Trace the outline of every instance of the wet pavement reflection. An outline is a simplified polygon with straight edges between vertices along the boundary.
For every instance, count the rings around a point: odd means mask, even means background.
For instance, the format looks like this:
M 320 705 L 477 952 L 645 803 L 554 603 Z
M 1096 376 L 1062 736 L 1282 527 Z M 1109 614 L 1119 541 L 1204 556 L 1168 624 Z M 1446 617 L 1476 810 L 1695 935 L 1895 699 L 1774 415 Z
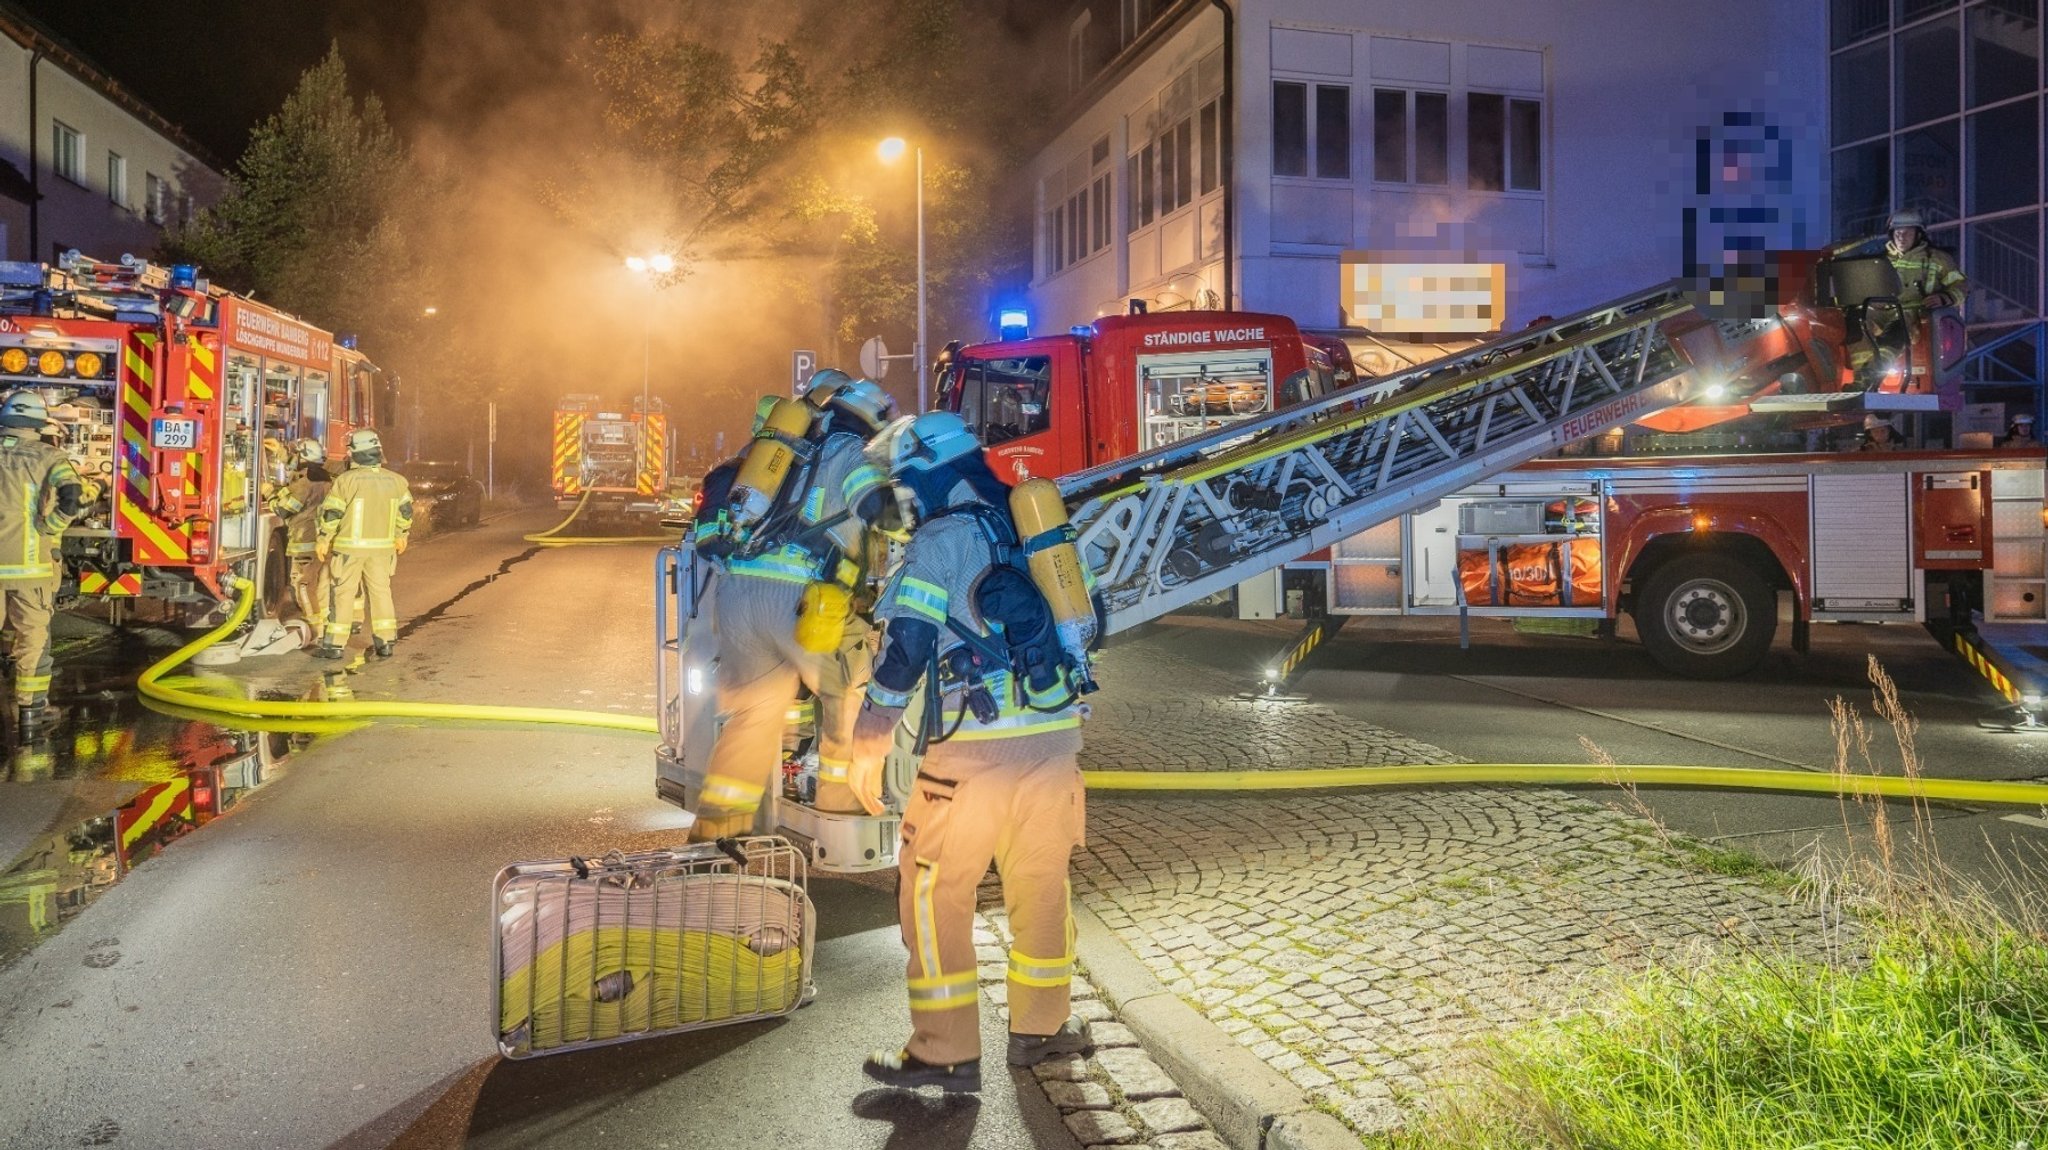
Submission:
M 0 844 L 27 844 L 0 868 L 0 967 L 8 966 L 60 929 L 105 891 L 174 842 L 231 811 L 249 795 L 279 774 L 294 752 L 309 744 L 313 736 L 285 731 L 240 730 L 150 709 L 133 692 L 134 675 L 160 653 L 135 642 L 110 641 L 61 663 L 52 694 L 64 716 L 45 731 L 25 740 L 8 724 L 0 780 Z M 239 680 L 208 676 L 199 681 L 211 689 L 240 693 L 256 689 Z

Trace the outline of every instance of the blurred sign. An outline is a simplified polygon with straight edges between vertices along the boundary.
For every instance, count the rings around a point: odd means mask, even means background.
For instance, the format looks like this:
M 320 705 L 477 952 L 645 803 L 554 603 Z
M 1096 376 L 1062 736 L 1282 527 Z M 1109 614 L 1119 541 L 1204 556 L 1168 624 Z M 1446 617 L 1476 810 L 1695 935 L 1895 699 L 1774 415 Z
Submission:
M 1479 262 L 1432 262 L 1402 253 L 1345 252 L 1341 264 L 1340 304 L 1344 324 L 1380 332 L 1409 333 L 1484 334 L 1499 331 L 1505 319 L 1506 264 Z
M 811 379 L 817 370 L 817 355 L 813 350 L 795 350 L 793 358 L 793 395 L 800 398 L 807 392 Z
M 880 336 L 866 340 L 859 351 L 859 361 L 864 377 L 878 381 L 885 379 L 889 365 L 888 361 L 890 357 L 886 344 Z

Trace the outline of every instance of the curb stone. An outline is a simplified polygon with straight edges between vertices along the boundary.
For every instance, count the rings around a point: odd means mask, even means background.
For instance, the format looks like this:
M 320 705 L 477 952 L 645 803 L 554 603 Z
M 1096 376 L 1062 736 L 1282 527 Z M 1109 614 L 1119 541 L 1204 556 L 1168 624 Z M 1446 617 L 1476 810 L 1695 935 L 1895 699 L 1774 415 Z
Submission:
M 1160 983 L 1128 947 L 1084 905 L 1078 902 L 1071 907 L 1076 930 L 1076 956 L 1088 977 L 1128 1027 L 1233 1150 L 1358 1150 L 1360 1139 L 1333 1116 L 1316 1109 L 1298 1087 Z

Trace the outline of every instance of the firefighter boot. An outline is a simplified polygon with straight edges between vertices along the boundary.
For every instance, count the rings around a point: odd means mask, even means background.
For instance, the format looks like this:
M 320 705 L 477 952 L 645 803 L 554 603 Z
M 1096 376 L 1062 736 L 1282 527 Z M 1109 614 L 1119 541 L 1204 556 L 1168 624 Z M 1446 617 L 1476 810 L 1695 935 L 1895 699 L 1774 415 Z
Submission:
M 1093 1046 L 1092 1035 L 1087 1022 L 1077 1017 L 1071 1017 L 1052 1035 L 1029 1035 L 1013 1033 L 1009 1036 L 1007 1058 L 1009 1065 L 1023 1067 L 1034 1066 L 1050 1058 L 1070 1054 L 1085 1053 Z
M 59 709 L 49 704 L 45 697 L 38 696 L 28 702 L 19 704 L 17 708 L 18 723 L 19 729 L 24 737 L 33 733 L 46 730 L 60 718 L 62 713 Z
M 904 1050 L 874 1052 L 864 1061 L 863 1070 L 866 1076 L 889 1087 L 900 1089 L 912 1089 L 926 1085 L 938 1086 L 946 1093 L 979 1093 L 982 1084 L 980 1062 L 976 1059 L 954 1064 L 927 1063 Z
M 332 644 L 322 644 L 314 649 L 312 653 L 317 658 L 331 660 L 338 660 L 344 658 L 345 652 L 342 647 Z
M 392 641 L 380 638 L 373 639 L 372 652 L 379 658 L 390 658 L 393 653 Z

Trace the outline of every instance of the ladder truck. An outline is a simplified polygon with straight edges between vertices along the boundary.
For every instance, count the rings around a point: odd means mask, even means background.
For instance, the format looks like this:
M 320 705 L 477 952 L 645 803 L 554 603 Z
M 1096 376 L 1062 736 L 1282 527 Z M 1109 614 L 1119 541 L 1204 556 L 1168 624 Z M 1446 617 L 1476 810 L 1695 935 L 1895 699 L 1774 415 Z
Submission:
M 1096 582 L 1108 635 L 1124 631 L 1352 539 L 1374 527 L 1444 503 L 1603 432 L 1689 407 L 1732 404 L 1784 390 L 1788 376 L 1833 382 L 1839 346 L 1811 338 L 1866 302 L 1834 298 L 1849 269 L 1819 268 L 1782 305 L 1755 316 L 1709 314 L 1684 283 L 1671 283 L 1418 366 L 1064 474 L 1057 482 Z M 657 793 L 673 802 L 692 806 L 716 729 L 710 703 L 717 670 L 715 644 L 690 622 L 705 576 L 685 547 L 664 551 L 658 568 L 657 695 L 662 742 L 657 752 Z M 773 795 L 762 811 L 760 828 L 792 836 L 810 848 L 821 870 L 859 871 L 894 865 L 896 819 L 820 812 L 785 795 Z M 1932 469 L 1924 496 L 1952 512 L 1950 493 L 2003 463 L 1975 460 Z M 1988 551 L 1984 507 L 1940 528 L 1947 552 Z M 1680 613 L 1705 627 L 1727 604 L 1711 578 L 1696 579 Z M 1687 514 L 1688 535 L 1741 534 L 1736 515 Z M 914 764 L 901 737 L 888 776 L 891 797 L 906 794 Z M 2010 465 L 2032 479 L 2032 518 L 2038 533 L 2042 458 L 2034 453 Z M 1679 541 L 1673 553 L 1690 557 L 1689 539 Z

